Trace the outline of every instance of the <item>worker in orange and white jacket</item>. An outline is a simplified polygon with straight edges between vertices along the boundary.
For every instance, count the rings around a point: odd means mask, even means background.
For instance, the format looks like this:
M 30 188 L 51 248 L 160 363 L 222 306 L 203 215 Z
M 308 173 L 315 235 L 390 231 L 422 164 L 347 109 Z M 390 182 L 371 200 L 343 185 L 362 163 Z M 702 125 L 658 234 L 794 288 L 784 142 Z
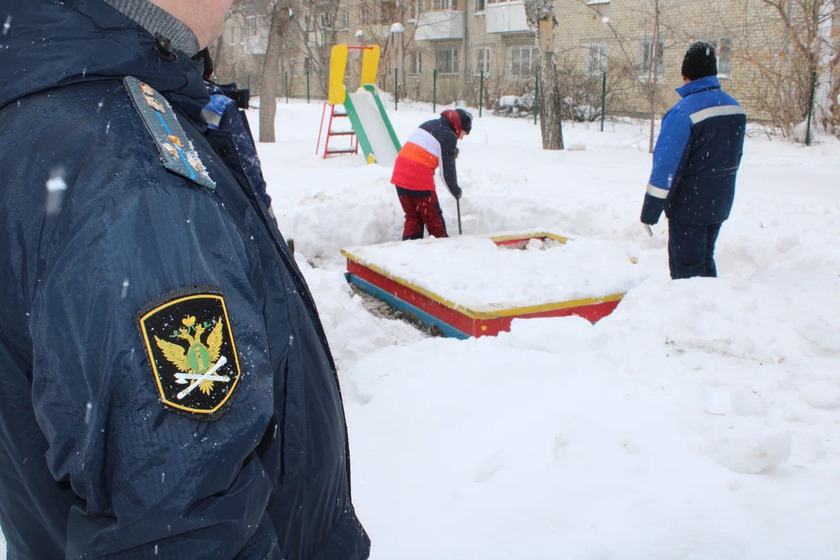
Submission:
M 463 190 L 458 185 L 455 161 L 458 153 L 457 141 L 471 132 L 472 115 L 464 109 L 444 110 L 440 117 L 423 123 L 410 136 L 398 154 L 391 180 L 395 186 L 405 217 L 402 240 L 423 239 L 425 227 L 433 237 L 447 237 L 446 227 L 435 188 L 434 172 L 439 166 L 444 183 L 455 198 L 460 199 Z

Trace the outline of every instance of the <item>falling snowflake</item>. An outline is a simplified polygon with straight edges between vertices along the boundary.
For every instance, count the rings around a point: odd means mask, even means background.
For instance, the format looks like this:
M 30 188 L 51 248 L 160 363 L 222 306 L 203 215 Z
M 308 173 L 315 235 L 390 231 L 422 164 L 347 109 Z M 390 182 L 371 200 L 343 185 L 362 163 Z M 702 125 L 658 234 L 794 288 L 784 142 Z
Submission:
M 50 171 L 49 177 L 46 183 L 47 194 L 45 211 L 47 215 L 53 215 L 61 211 L 64 194 L 67 189 L 67 185 L 63 177 L 64 171 L 62 168 L 55 168 Z

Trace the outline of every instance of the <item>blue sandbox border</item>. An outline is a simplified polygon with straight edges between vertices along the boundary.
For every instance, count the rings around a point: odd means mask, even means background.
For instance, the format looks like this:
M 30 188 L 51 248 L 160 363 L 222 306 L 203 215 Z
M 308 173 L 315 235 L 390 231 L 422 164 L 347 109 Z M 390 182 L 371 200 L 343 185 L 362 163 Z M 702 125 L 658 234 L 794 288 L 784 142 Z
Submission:
M 438 327 L 446 337 L 455 338 L 464 340 L 470 338 L 469 335 L 457 329 L 438 318 L 404 301 L 393 294 L 382 289 L 366 281 L 351 273 L 347 272 L 344 274 L 348 283 L 354 285 L 362 291 L 384 302 L 394 310 L 410 314 L 417 318 L 426 328 L 433 326 Z

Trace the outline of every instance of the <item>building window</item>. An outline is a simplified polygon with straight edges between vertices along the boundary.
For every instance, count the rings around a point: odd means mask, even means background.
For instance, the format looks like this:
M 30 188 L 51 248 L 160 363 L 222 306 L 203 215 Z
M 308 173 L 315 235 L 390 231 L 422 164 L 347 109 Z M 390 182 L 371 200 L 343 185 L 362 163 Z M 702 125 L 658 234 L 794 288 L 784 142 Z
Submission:
M 452 10 L 457 9 L 457 0 L 431 0 L 432 10 L 437 11 L 448 10 Z
M 359 16 L 360 22 L 364 25 L 370 24 L 369 17 L 369 11 L 366 5 L 361 5 L 359 9 Z
M 476 13 L 480 13 L 485 11 L 485 0 L 476 0 Z
M 421 74 L 422 70 L 422 62 L 421 53 L 418 51 L 409 51 L 408 54 L 408 70 L 410 75 L 417 75 Z
M 530 76 L 535 73 L 536 55 L 536 48 L 529 46 L 518 46 L 516 47 L 511 47 L 509 51 L 510 67 L 511 74 L 515 76 Z
M 600 75 L 607 71 L 608 51 L 608 44 L 606 43 L 588 44 L 587 65 L 587 72 L 591 75 Z
M 383 1 L 381 4 L 381 12 L 380 23 L 389 25 L 393 23 L 398 21 L 396 14 L 396 1 Z
M 444 49 L 437 51 L 437 69 L 440 74 L 459 74 L 459 49 L 455 48 L 451 48 L 449 49 Z
M 247 26 L 247 22 L 245 22 L 241 25 L 239 24 L 241 20 L 230 26 L 230 46 L 244 45 L 245 41 L 245 26 Z
M 641 80 L 647 80 L 650 76 L 654 59 L 656 59 L 656 66 L 654 70 L 654 79 L 659 81 L 664 75 L 664 41 L 659 41 L 655 51 L 653 41 L 649 41 L 645 40 L 640 42 L 640 47 L 638 75 Z
M 732 54 L 732 43 L 730 38 L 720 38 L 716 45 L 716 49 L 718 73 L 718 77 L 728 79 L 731 77 L 732 62 L 731 58 Z
M 338 26 L 341 30 L 345 30 L 349 29 L 350 22 L 349 11 L 345 9 L 339 11 L 337 18 Z
M 475 75 L 479 76 L 483 70 L 485 77 L 490 75 L 491 65 L 491 48 L 477 48 L 476 51 Z
M 420 14 L 424 11 L 423 9 L 422 0 L 413 0 L 409 8 L 409 12 L 413 18 L 409 22 L 415 21 L 420 18 Z

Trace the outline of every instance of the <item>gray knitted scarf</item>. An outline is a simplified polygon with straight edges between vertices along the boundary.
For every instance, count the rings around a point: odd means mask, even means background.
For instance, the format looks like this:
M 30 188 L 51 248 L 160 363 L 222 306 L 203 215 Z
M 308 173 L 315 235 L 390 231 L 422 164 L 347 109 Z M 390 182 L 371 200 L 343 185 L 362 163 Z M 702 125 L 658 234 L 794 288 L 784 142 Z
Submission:
M 152 35 L 159 33 L 171 41 L 172 47 L 186 54 L 191 57 L 197 53 L 199 49 L 198 41 L 194 34 L 186 25 L 163 9 L 147 0 L 103 0 L 108 4 L 134 21 Z

